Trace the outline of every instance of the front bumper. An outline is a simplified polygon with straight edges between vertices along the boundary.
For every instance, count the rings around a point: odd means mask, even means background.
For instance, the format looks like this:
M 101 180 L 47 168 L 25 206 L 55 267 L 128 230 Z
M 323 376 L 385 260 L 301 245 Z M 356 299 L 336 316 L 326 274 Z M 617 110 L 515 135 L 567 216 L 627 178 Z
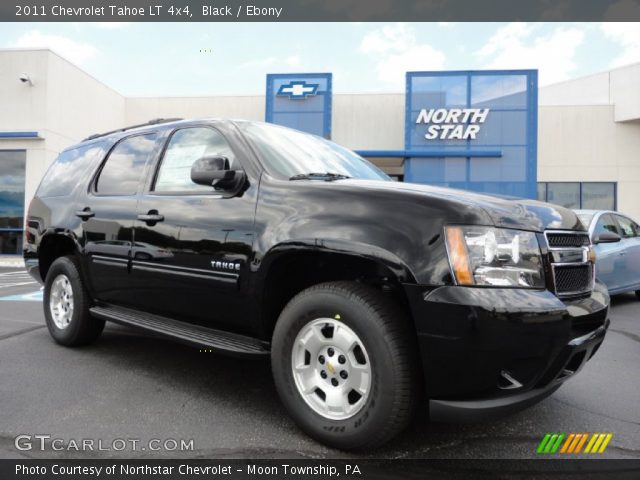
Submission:
M 521 410 L 552 394 L 566 380 L 577 373 L 596 352 L 603 340 L 608 326 L 609 297 L 603 284 L 598 282 L 590 296 L 564 302 L 549 291 L 448 286 L 431 289 L 413 285 L 405 285 L 417 332 L 430 409 L 430 417 L 435 420 L 448 421 L 471 421 L 488 419 Z

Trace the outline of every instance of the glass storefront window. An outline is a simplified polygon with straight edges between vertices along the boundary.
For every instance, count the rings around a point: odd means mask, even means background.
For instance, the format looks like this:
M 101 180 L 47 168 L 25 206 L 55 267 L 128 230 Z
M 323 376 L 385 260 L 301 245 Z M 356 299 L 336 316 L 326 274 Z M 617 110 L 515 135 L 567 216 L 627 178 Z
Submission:
M 576 209 L 580 208 L 580 184 L 576 182 L 565 182 L 549 183 L 547 186 L 547 201 L 559 205 L 569 208 Z
M 616 210 L 616 184 L 613 182 L 538 182 L 538 200 L 545 201 L 573 209 Z
M 21 252 L 22 246 L 22 239 L 24 207 L 26 151 L 0 150 L 0 254 L 17 254 Z
M 537 187 L 537 200 L 542 201 L 546 201 L 546 183 L 542 182 L 538 182 Z
M 615 183 L 583 183 L 582 188 L 582 209 L 608 210 L 615 210 Z

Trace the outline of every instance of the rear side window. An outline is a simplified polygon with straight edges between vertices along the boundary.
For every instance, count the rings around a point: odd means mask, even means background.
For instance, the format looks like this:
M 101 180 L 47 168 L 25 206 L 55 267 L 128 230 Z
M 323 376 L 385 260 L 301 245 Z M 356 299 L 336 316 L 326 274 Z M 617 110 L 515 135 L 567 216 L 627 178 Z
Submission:
M 620 235 L 619 230 L 618 232 L 617 226 L 613 217 L 611 214 L 603 214 L 599 219 L 596 225 L 594 232 L 595 235 L 599 235 L 605 232 L 609 232 L 614 233 Z
M 87 175 L 96 158 L 104 156 L 104 143 L 98 143 L 67 150 L 61 153 L 47 171 L 38 189 L 37 194 L 40 197 L 50 197 L 67 196 L 71 194 L 74 189 L 79 183 L 88 182 Z
M 135 195 L 146 165 L 147 160 L 155 148 L 155 133 L 151 134 L 132 136 L 121 141 L 113 148 L 99 174 L 96 184 L 96 192 L 101 195 Z

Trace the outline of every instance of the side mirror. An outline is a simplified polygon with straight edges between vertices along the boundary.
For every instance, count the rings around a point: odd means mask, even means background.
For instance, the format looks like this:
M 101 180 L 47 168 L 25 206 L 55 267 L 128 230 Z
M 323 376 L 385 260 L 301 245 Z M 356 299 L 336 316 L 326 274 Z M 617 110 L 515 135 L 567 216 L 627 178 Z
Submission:
M 216 190 L 232 190 L 238 187 L 244 179 L 244 171 L 240 170 L 230 170 L 229 161 L 227 157 L 209 156 L 205 156 L 197 160 L 192 166 L 190 175 L 193 182 L 200 185 L 212 186 Z
M 621 237 L 617 234 L 609 231 L 606 231 L 594 236 L 593 241 L 594 244 L 609 243 L 615 243 L 620 241 Z

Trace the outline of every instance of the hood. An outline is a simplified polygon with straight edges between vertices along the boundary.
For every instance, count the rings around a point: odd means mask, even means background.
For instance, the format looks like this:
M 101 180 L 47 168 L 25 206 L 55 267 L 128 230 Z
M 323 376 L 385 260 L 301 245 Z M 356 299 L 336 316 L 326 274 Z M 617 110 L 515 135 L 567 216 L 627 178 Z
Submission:
M 335 184 L 354 186 L 366 189 L 384 191 L 395 191 L 401 194 L 423 197 L 427 202 L 429 198 L 436 198 L 465 204 L 483 210 L 497 227 L 511 228 L 541 232 L 548 229 L 571 230 L 584 230 L 583 226 L 576 215 L 572 210 L 559 206 L 533 200 L 490 195 L 455 189 L 400 182 L 360 180 L 341 180 Z

